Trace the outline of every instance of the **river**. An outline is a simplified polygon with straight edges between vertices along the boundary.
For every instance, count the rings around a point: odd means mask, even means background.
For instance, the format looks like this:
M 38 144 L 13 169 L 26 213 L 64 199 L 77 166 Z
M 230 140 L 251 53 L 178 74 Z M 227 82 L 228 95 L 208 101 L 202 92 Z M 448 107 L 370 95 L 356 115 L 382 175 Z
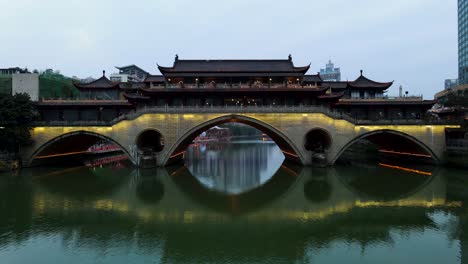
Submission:
M 22 170 L 18 175 L 0 174 L 0 263 L 22 263 L 255 263 L 468 263 L 468 211 L 467 172 L 449 168 L 392 164 L 357 164 L 327 168 L 307 168 L 287 163 L 278 147 L 269 141 L 251 141 L 191 145 L 185 156 L 185 166 L 148 170 L 138 170 L 121 161 L 96 167 L 38 168 Z

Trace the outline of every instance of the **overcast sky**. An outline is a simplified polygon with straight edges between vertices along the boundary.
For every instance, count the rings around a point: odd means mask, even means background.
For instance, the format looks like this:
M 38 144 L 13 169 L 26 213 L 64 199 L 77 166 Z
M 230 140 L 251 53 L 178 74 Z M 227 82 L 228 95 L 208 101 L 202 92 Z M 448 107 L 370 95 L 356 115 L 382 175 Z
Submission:
M 103 69 L 110 73 L 116 72 L 115 66 L 135 64 L 154 74 L 159 74 L 156 65 L 171 66 L 176 53 L 182 59 L 285 59 L 292 53 L 295 65 L 302 66 L 311 63 L 310 75 L 316 73 L 330 59 L 341 69 L 343 80 L 355 80 L 362 68 L 365 75 L 378 81 L 396 81 L 389 91 L 389 95 L 396 95 L 400 84 L 411 94 L 424 94 L 426 99 L 431 99 L 435 93 L 443 88 L 444 78 L 457 78 L 457 0 L 291 0 L 283 1 L 261 0 L 135 0 L 128 1 L 104 0 L 0 0 L 0 68 L 14 66 L 42 69 L 53 68 L 68 76 L 99 77 Z

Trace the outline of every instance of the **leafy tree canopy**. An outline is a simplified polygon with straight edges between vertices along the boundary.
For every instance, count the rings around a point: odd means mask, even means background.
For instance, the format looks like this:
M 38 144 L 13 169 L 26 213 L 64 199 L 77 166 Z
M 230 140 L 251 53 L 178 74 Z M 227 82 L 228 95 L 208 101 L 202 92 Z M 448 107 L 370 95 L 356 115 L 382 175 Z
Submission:
M 24 93 L 2 96 L 0 98 L 0 149 L 12 151 L 17 151 L 18 146 L 30 143 L 31 134 L 30 133 L 32 122 L 37 120 L 38 114 L 28 94 Z

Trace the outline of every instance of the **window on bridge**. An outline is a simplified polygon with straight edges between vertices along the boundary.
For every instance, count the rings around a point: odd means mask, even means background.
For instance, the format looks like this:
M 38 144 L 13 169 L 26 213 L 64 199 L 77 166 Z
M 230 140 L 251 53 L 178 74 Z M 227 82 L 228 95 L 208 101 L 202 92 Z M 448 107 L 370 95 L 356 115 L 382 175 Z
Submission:
M 85 165 L 92 168 L 105 166 L 118 167 L 126 167 L 131 165 L 127 153 L 117 144 L 104 136 L 90 132 L 80 131 L 63 135 L 53 139 L 42 146 L 34 156 L 31 165 L 32 166 L 65 167 Z

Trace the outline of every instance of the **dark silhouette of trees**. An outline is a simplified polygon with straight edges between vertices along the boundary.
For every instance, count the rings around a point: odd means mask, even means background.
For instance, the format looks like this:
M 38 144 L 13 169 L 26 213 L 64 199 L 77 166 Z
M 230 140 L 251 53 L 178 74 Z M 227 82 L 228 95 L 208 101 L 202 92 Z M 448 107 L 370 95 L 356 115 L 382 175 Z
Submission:
M 16 153 L 19 151 L 19 147 L 31 143 L 31 124 L 38 118 L 38 114 L 28 94 L 24 93 L 18 93 L 20 94 L 1 96 L 0 99 L 0 150 Z

